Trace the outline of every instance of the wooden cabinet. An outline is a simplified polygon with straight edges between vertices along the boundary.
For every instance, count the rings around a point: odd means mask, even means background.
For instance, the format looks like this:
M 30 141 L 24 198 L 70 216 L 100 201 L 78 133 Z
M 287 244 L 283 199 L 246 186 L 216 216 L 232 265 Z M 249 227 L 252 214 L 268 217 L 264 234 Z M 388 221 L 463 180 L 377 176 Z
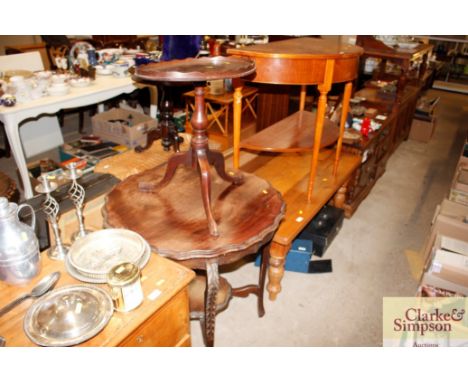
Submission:
M 132 347 L 150 347 L 191 346 L 189 322 L 188 291 L 186 287 L 179 292 L 165 305 L 154 315 L 147 320 L 119 344 L 119 346 Z
M 354 213 L 360 204 L 369 193 L 376 182 L 385 171 L 387 161 L 391 153 L 392 143 L 392 134 L 394 130 L 396 122 L 396 114 L 390 114 L 384 122 L 379 130 L 374 133 L 369 134 L 368 138 L 363 138 L 358 142 L 353 144 L 344 142 L 343 151 L 359 155 L 361 158 L 361 164 L 352 175 L 348 183 L 345 200 L 344 208 L 346 217 L 350 218 Z

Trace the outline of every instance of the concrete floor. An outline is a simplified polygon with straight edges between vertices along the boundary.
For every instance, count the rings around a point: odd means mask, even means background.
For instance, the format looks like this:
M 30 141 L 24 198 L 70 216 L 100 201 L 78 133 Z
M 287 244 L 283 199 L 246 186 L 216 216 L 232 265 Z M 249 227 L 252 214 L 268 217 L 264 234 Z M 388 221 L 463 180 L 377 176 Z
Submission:
M 468 96 L 432 90 L 428 94 L 442 96 L 437 111 L 437 128 L 434 136 L 428 144 L 411 141 L 403 142 L 388 162 L 387 170 L 350 220 L 345 220 L 341 231 L 324 256 L 333 260 L 333 272 L 325 274 L 305 274 L 286 272 L 282 282 L 282 291 L 275 302 L 265 300 L 266 315 L 259 319 L 256 310 L 256 297 L 252 295 L 245 299 L 238 298 L 231 300 L 229 308 L 217 316 L 215 346 L 380 346 L 382 342 L 382 296 L 414 296 L 418 282 L 413 279 L 404 253 L 405 249 L 420 250 L 430 229 L 430 223 L 436 206 L 447 194 L 467 126 L 465 120 L 467 116 Z M 258 268 L 249 263 L 234 271 L 223 275 L 235 286 L 253 282 L 258 278 Z M 195 320 L 192 324 L 192 346 L 204 346 L 199 323 Z
M 468 113 L 468 96 L 459 94 L 431 90 L 428 94 L 440 96 L 441 100 L 437 110 L 437 128 L 434 136 L 428 144 L 411 141 L 403 142 L 388 162 L 387 170 L 350 220 L 345 220 L 341 231 L 324 256 L 333 260 L 333 273 L 314 275 L 286 272 L 282 282 L 282 291 L 275 302 L 265 299 L 266 316 L 258 318 L 256 310 L 256 298 L 252 295 L 245 299 L 233 299 L 228 309 L 217 316 L 215 346 L 379 346 L 382 342 L 382 296 L 413 296 L 418 284 L 411 276 L 409 267 L 404 253 L 405 249 L 420 250 L 430 229 L 430 222 L 436 206 L 447 194 L 467 126 L 465 119 Z M 223 275 L 235 286 L 253 282 L 258 278 L 258 268 L 250 263 Z M 63 130 L 66 142 L 75 139 L 77 135 L 76 117 L 71 116 Z M 198 321 L 192 321 L 192 346 L 204 346 Z M 12 159 L 0 158 L 0 169 L 14 177 L 16 167 Z

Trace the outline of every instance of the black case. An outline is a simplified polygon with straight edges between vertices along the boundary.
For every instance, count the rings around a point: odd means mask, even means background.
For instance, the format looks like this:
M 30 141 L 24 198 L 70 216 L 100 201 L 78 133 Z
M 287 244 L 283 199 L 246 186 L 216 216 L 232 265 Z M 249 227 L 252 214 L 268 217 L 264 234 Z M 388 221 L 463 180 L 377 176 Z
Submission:
M 301 232 L 297 238 L 300 239 L 311 240 L 313 243 L 314 255 L 322 257 L 326 250 L 342 227 L 344 216 L 344 210 L 327 205 L 325 205 L 314 218 Z

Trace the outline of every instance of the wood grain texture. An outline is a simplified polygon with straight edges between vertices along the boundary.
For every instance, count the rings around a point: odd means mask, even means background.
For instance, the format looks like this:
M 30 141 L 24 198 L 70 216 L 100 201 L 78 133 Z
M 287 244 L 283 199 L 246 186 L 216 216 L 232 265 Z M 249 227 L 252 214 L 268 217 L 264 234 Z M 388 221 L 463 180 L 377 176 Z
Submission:
M 359 166 L 361 159 L 359 155 L 343 152 L 335 177 L 333 173 L 335 159 L 334 150 L 322 150 L 319 156 L 317 169 L 315 191 L 311 200 L 308 200 L 308 185 L 312 153 L 259 153 L 251 160 L 242 166 L 242 170 L 253 173 L 258 176 L 267 179 L 282 195 L 287 206 L 284 218 L 274 236 L 271 244 L 268 274 L 269 280 L 267 287 L 270 300 L 275 300 L 281 290 L 281 281 L 284 274 L 284 262 L 292 242 L 296 237 L 320 210 L 347 181 Z
M 158 253 L 168 256 L 178 261 L 197 259 L 204 260 L 242 251 L 249 248 L 253 244 L 258 244 L 275 231 L 283 215 L 284 204 L 280 195 L 267 181 L 250 174 L 243 174 L 244 182 L 237 186 L 223 180 L 212 169 L 211 174 L 211 189 L 212 211 L 219 230 L 219 237 L 211 236 L 206 223 L 206 218 L 199 189 L 199 179 L 197 173 L 191 169 L 183 167 L 178 168 L 172 181 L 155 193 L 138 192 L 138 182 L 158 182 L 164 174 L 164 165 L 156 168 L 128 178 L 113 189 L 108 195 L 104 211 L 106 225 L 114 227 L 125 227 L 140 233 Z M 220 264 L 225 260 L 220 258 Z
M 193 271 L 153 253 L 148 264 L 142 271 L 142 287 L 145 298 L 142 304 L 136 309 L 127 313 L 115 312 L 106 327 L 94 337 L 76 346 L 120 346 L 124 345 L 139 346 L 174 346 L 180 343 L 190 343 L 190 336 L 187 289 L 190 282 L 194 277 Z M 39 275 L 24 286 L 10 286 L 0 281 L 0 306 L 3 306 L 20 295 L 29 291 L 42 277 L 55 271 L 61 271 L 61 276 L 55 288 L 75 284 L 86 284 L 76 280 L 66 273 L 63 262 L 49 260 L 44 252 L 41 257 L 42 269 Z M 31 298 L 0 318 L 0 332 L 7 342 L 7 346 L 36 346 L 26 335 L 23 330 L 23 318 L 27 310 L 34 301 Z M 156 290 L 160 290 L 160 295 L 152 301 L 150 294 Z M 136 339 L 140 334 L 144 339 L 143 343 Z M 108 291 L 108 287 L 104 284 L 97 285 Z M 168 323 L 167 327 L 159 327 L 163 323 Z
M 317 177 L 316 190 L 311 201 L 307 200 L 308 177 L 310 168 L 311 154 L 285 153 L 273 155 L 260 153 L 253 159 L 241 167 L 243 171 L 250 172 L 269 181 L 282 195 L 287 206 L 285 216 L 273 238 L 273 242 L 285 245 L 289 245 L 301 230 L 305 227 L 321 208 L 338 190 L 346 181 L 360 164 L 360 156 L 343 152 L 338 168 L 336 177 L 333 176 L 334 158 L 334 150 L 322 150 L 319 156 L 317 171 Z
M 336 61 L 336 68 L 333 78 L 333 82 L 347 82 L 356 79 L 359 62 L 359 57 L 364 50 L 356 46 L 326 41 L 322 39 L 305 37 L 280 41 L 267 44 L 234 49 L 228 49 L 227 53 L 234 56 L 250 58 L 254 60 L 256 65 L 256 72 L 248 79 L 255 82 L 274 84 L 307 85 L 323 83 L 324 74 L 327 60 L 332 59 Z
M 314 144 L 314 140 L 316 120 L 316 113 L 307 111 L 299 111 L 291 115 L 272 125 L 267 129 L 260 132 L 240 142 L 240 147 L 245 149 L 278 152 L 301 152 L 312 151 Z M 320 148 L 325 147 L 335 143 L 338 138 L 339 132 L 339 126 L 328 119 L 324 121 L 324 132 L 321 139 Z

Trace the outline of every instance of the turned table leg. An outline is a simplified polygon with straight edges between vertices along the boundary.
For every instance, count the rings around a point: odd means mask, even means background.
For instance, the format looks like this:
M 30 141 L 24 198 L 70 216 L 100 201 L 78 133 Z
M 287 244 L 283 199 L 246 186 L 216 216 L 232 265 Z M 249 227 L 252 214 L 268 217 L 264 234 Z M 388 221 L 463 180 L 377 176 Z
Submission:
M 210 347 L 214 347 L 215 320 L 216 314 L 216 301 L 217 295 L 219 288 L 219 281 L 218 264 L 215 262 L 211 262 L 206 264 L 207 284 L 205 294 L 205 308 L 204 325 L 205 337 L 206 345 Z
M 269 299 L 274 301 L 281 290 L 281 281 L 283 277 L 284 273 L 284 265 L 285 259 L 291 245 L 282 245 L 275 242 L 272 242 L 270 249 L 269 270 L 268 274 L 269 280 L 267 287 L 269 294 Z
M 342 106 L 342 111 L 340 123 L 340 129 L 339 136 L 337 144 L 333 174 L 336 177 L 338 170 L 342 147 L 343 136 L 346 122 L 349 108 L 349 102 L 351 97 L 352 91 L 352 81 L 346 83 L 344 91 Z
M 345 182 L 338 190 L 334 197 L 333 202 L 334 200 L 334 206 L 337 208 L 343 209 L 346 199 L 347 186 L 347 182 Z
M 331 88 L 334 68 L 334 60 L 327 60 L 326 65 L 324 79 L 323 83 L 319 84 L 318 87 L 320 94 L 318 101 L 315 124 L 315 130 L 311 166 L 309 178 L 308 191 L 307 198 L 308 202 L 312 202 L 312 197 L 316 174 L 317 173 L 318 159 L 322 137 L 323 128 L 325 119 L 325 115 L 327 103 L 327 95 Z
M 233 165 L 234 169 L 238 169 L 240 160 L 240 148 L 241 126 L 242 102 L 242 85 L 235 88 L 233 99 L 234 97 L 233 108 Z

